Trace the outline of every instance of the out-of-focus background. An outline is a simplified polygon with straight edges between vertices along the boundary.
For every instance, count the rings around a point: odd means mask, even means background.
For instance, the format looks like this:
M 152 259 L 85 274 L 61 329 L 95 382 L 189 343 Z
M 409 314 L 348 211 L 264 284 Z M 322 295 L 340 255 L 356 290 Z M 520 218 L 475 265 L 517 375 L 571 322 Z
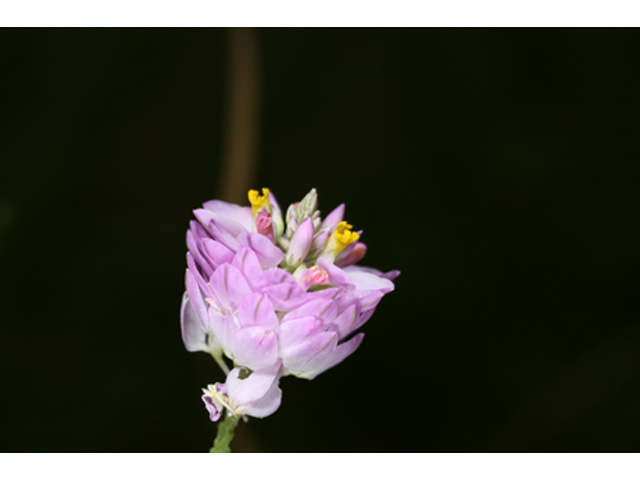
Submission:
M 254 187 L 268 186 L 286 206 L 316 186 L 323 214 L 345 201 L 348 220 L 361 230 L 370 250 L 362 264 L 403 272 L 366 327 L 365 341 L 352 357 L 312 382 L 283 378 L 283 405 L 273 416 L 240 426 L 234 447 L 237 451 L 300 452 L 638 451 L 640 423 L 639 186 L 640 36 L 633 30 L 268 29 L 255 31 L 258 97 Z M 209 356 L 184 351 L 178 317 L 185 270 L 185 235 L 192 209 L 221 194 L 220 177 L 229 135 L 231 32 L 224 29 L 4 29 L 0 31 L 0 379 L 1 451 L 97 452 L 207 451 L 216 432 L 200 400 L 200 387 L 225 378 Z

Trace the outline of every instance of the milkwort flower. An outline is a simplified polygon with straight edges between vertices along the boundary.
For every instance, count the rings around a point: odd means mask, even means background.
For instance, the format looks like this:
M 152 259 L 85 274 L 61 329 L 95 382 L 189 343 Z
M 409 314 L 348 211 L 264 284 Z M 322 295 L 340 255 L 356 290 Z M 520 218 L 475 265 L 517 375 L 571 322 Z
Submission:
M 311 379 L 342 361 L 358 347 L 364 337 L 363 333 L 354 334 L 371 316 L 382 297 L 394 289 L 393 279 L 400 274 L 397 270 L 384 273 L 372 268 L 354 265 L 366 254 L 366 246 L 360 240 L 362 233 L 343 220 L 344 204 L 337 207 L 323 221 L 318 210 L 317 192 L 313 188 L 300 202 L 290 205 L 286 212 L 286 223 L 275 197 L 264 187 L 261 192 L 252 189 L 248 195 L 250 206 L 241 206 L 217 200 L 207 202 L 194 212 L 197 221 L 191 221 L 187 236 L 187 252 L 186 289 L 181 306 L 181 328 L 184 343 L 188 351 L 204 351 L 210 353 L 227 375 L 226 382 L 208 386 L 201 395 L 212 421 L 220 419 L 225 409 L 229 418 L 245 415 L 261 418 L 274 413 L 280 405 L 282 393 L 278 385 L 280 377 L 288 375 Z M 224 357 L 233 362 L 234 367 L 230 372 Z

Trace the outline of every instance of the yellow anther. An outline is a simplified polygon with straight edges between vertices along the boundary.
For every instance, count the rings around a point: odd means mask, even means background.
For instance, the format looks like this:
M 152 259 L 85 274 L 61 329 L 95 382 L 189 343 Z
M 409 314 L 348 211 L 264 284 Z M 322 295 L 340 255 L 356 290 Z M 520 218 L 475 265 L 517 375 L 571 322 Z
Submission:
M 338 252 L 345 248 L 348 245 L 358 240 L 361 236 L 357 233 L 352 231 L 353 226 L 349 224 L 345 221 L 341 221 L 338 225 L 334 234 L 337 243 L 336 248 Z
M 269 213 L 271 213 L 271 209 L 269 201 L 269 196 L 270 190 L 267 188 L 262 188 L 262 195 L 256 190 L 249 190 L 248 194 L 248 198 L 251 204 L 252 210 L 254 218 L 262 208 L 264 206 Z

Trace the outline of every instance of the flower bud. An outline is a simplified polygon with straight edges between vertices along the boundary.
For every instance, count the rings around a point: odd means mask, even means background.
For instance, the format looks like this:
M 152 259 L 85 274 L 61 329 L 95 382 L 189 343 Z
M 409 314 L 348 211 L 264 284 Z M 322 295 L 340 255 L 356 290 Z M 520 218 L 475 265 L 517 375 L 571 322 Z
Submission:
M 272 214 L 271 214 L 265 210 L 262 210 L 257 213 L 255 221 L 256 223 L 256 228 L 258 232 L 273 241 L 274 237 L 272 223 Z
M 327 216 L 322 223 L 321 228 L 327 228 L 332 231 L 336 228 L 339 223 L 343 220 L 345 208 L 345 204 L 341 204 L 332 211 Z
M 298 209 L 298 203 L 294 203 L 289 206 L 287 210 L 286 217 L 287 228 L 286 229 L 286 236 L 291 239 L 299 224 L 297 211 Z
M 301 264 L 304 260 L 308 253 L 312 243 L 314 233 L 313 222 L 311 218 L 308 218 L 303 221 L 295 232 L 291 240 L 286 258 L 286 263 L 291 267 L 295 267 Z
M 329 277 L 327 272 L 323 269 L 317 266 L 314 266 L 310 268 L 301 267 L 296 270 L 293 275 L 299 285 L 305 290 L 314 285 L 325 285 L 329 283 Z
M 312 188 L 299 203 L 300 215 L 304 218 L 312 216 L 317 210 L 318 204 L 318 199 L 316 189 Z
M 330 234 L 330 231 L 327 229 L 321 229 L 315 236 L 309 254 L 311 257 L 315 257 L 319 255 L 323 251 L 325 247 Z
M 365 256 L 367 249 L 366 245 L 361 242 L 355 242 L 347 247 L 337 256 L 336 261 L 336 265 L 341 268 L 343 268 L 355 264 L 361 260 Z
M 313 218 L 314 228 L 317 230 L 321 224 L 320 213 L 317 209 L 318 202 L 316 189 L 312 188 L 308 194 L 299 202 L 293 204 L 288 208 L 286 217 L 287 223 L 287 228 L 286 235 L 290 240 L 300 224 L 306 219 L 310 217 Z
M 281 210 L 278 204 L 274 195 L 271 192 L 269 195 L 269 201 L 272 209 L 271 213 L 271 217 L 274 228 L 275 238 L 276 243 L 282 235 L 284 230 L 284 223 Z
M 209 413 L 210 419 L 211 421 L 215 422 L 220 419 L 225 408 L 229 406 L 228 390 L 224 384 L 216 383 L 217 384 L 208 385 L 207 389 L 202 389 L 203 394 L 201 398 L 205 405 Z

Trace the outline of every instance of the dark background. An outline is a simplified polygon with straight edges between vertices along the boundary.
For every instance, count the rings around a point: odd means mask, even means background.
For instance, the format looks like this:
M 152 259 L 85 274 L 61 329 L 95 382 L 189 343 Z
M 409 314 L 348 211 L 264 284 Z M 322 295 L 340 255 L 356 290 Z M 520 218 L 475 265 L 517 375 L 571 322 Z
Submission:
M 404 272 L 364 329 L 367 335 L 357 354 L 311 382 L 285 377 L 282 407 L 272 416 L 240 427 L 235 446 L 236 451 L 342 452 L 513 451 L 638 451 L 640 444 L 640 311 L 637 294 L 640 259 L 638 215 L 640 96 L 640 37 L 636 30 L 269 29 L 257 31 L 261 78 L 258 186 L 270 186 L 283 206 L 300 199 L 312 186 L 318 189 L 323 213 L 346 201 L 348 220 L 363 231 L 369 251 L 362 264 Z M 0 30 L 0 273 L 0 451 L 206 451 L 216 433 L 200 400 L 200 387 L 224 378 L 208 355 L 186 353 L 181 341 L 178 316 L 185 269 L 185 235 L 192 209 L 216 196 L 228 95 L 228 31 L 221 29 L 132 29 Z

